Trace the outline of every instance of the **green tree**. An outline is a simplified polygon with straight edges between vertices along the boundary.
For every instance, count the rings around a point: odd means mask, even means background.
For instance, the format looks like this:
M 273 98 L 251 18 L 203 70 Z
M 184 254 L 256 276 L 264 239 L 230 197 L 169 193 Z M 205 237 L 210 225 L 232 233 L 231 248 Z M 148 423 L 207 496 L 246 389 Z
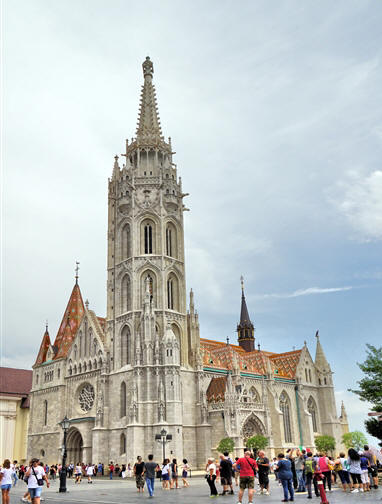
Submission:
M 378 445 L 382 446 L 382 423 L 380 420 L 379 422 L 377 418 L 371 418 L 365 421 L 365 426 L 367 431 L 371 436 L 375 437 L 381 441 Z
M 331 436 L 327 435 L 320 435 L 322 436 L 317 436 L 315 439 L 315 443 L 316 449 L 320 452 L 328 452 L 334 450 L 336 445 L 335 443 L 335 439 Z
M 265 449 L 268 445 L 268 438 L 264 436 L 260 435 L 256 435 L 249 438 L 246 443 L 246 446 L 251 449 L 256 451 Z
M 356 390 L 348 389 L 359 396 L 360 400 L 370 402 L 374 411 L 382 411 L 382 347 L 377 348 L 367 343 L 367 358 L 362 364 L 358 363 L 358 365 L 361 370 L 365 374 L 364 378 L 357 382 L 360 389 Z
M 342 442 L 345 446 L 347 449 L 352 448 L 353 448 L 358 451 L 364 447 L 367 443 L 367 439 L 363 433 L 359 431 L 353 431 L 355 432 L 351 432 L 345 433 L 342 437 Z
M 234 441 L 230 438 L 225 438 L 221 439 L 218 446 L 217 447 L 217 451 L 222 453 L 228 451 L 226 452 L 232 453 L 234 448 Z

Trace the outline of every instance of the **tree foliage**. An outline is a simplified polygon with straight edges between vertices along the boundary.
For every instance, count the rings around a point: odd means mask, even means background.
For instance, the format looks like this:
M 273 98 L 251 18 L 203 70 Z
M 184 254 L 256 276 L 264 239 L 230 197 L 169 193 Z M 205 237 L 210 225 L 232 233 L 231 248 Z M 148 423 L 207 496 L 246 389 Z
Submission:
M 315 443 L 316 449 L 320 452 L 326 452 L 334 450 L 336 445 L 334 437 L 327 435 L 320 435 L 322 436 L 317 436 L 315 439 Z
M 268 445 L 268 438 L 262 435 L 256 435 L 249 438 L 246 443 L 246 446 L 252 450 L 261 450 L 265 449 Z
M 377 418 L 371 418 L 365 421 L 365 426 L 368 433 L 372 436 L 380 440 L 381 441 L 378 445 L 382 446 L 382 423 L 380 420 L 379 422 Z
M 227 452 L 232 453 L 234 448 L 234 442 L 230 437 L 221 439 L 217 448 L 217 451 L 222 452 L 220 453 Z
M 358 451 L 362 449 L 367 443 L 367 439 L 363 433 L 359 431 L 355 431 L 346 433 L 342 436 L 342 442 L 345 446 L 347 449 L 352 448 L 353 448 Z
M 359 368 L 360 368 L 366 376 L 359 381 L 358 380 L 359 390 L 348 389 L 359 396 L 360 400 L 370 402 L 373 406 L 373 411 L 382 411 L 382 347 L 377 348 L 367 343 L 367 359 L 362 363 L 358 363 Z

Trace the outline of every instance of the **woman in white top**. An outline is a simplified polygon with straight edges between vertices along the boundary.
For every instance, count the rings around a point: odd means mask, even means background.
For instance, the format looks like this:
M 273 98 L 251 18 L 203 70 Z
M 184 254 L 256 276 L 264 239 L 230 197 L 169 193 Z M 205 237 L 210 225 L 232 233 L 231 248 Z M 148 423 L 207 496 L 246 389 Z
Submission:
M 75 483 L 81 484 L 82 474 L 82 467 L 80 463 L 81 462 L 78 462 L 75 468 Z
M 183 459 L 182 473 L 182 477 L 183 487 L 189 487 L 189 484 L 187 480 L 189 469 L 190 471 L 190 466 L 188 463 L 187 459 Z
M 10 500 L 10 496 L 9 494 L 12 487 L 12 475 L 15 469 L 11 468 L 11 464 L 9 459 L 5 459 L 2 468 L 0 472 L 0 477 L 2 496 L 2 504 L 9 504 Z
M 216 476 L 216 469 L 215 460 L 213 457 L 209 457 L 206 466 L 206 479 L 208 484 L 210 488 L 210 496 L 213 497 L 217 496 L 218 494 L 215 484 Z
M 169 474 L 170 470 L 169 459 L 164 459 L 162 466 L 162 488 L 165 490 L 169 490 Z
M 94 474 L 94 468 L 92 464 L 88 464 L 86 471 L 86 472 L 88 479 L 88 484 L 91 483 L 92 483 L 92 477 Z
M 50 485 L 45 473 L 44 468 L 39 465 L 39 459 L 33 458 L 30 465 L 24 477 L 28 477 L 28 490 L 31 498 L 32 504 L 40 504 L 40 499 L 42 491 L 43 481 L 45 479 L 48 489 Z

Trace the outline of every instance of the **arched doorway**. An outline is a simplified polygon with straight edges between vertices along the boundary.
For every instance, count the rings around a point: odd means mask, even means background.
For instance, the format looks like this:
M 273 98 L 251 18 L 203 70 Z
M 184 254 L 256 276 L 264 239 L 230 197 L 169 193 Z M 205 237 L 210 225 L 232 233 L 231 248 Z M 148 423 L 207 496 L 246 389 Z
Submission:
M 257 435 L 265 435 L 265 430 L 263 425 L 259 418 L 255 414 L 251 414 L 245 421 L 242 428 L 242 435 L 244 443 L 251 437 Z
M 82 436 L 78 429 L 72 427 L 69 431 L 67 437 L 67 459 L 68 463 L 76 464 L 78 462 L 83 462 L 83 441 Z

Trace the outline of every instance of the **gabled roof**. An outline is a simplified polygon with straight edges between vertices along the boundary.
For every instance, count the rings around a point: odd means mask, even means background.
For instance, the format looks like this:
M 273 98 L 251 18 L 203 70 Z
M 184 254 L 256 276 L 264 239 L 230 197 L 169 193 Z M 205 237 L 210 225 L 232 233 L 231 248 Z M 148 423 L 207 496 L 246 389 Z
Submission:
M 275 375 L 280 377 L 293 378 L 295 377 L 298 364 L 299 363 L 302 349 L 273 355 L 269 356 L 272 366 Z
M 225 397 L 226 384 L 227 380 L 226 376 L 222 377 L 213 377 L 210 382 L 206 392 L 207 400 L 210 401 L 220 401 L 218 400 L 224 401 Z
M 77 281 L 74 286 L 65 311 L 53 346 L 57 348 L 57 351 L 53 359 L 61 358 L 66 356 L 82 319 L 85 309 L 80 289 Z
M 46 330 L 43 336 L 43 337 L 37 357 L 35 362 L 34 365 L 35 366 L 39 365 L 45 362 L 47 353 L 49 348 L 51 344 L 48 329 L 46 326 Z
M 0 367 L 0 395 L 16 396 L 21 397 L 27 397 L 31 389 L 32 385 L 32 371 L 23 369 Z

